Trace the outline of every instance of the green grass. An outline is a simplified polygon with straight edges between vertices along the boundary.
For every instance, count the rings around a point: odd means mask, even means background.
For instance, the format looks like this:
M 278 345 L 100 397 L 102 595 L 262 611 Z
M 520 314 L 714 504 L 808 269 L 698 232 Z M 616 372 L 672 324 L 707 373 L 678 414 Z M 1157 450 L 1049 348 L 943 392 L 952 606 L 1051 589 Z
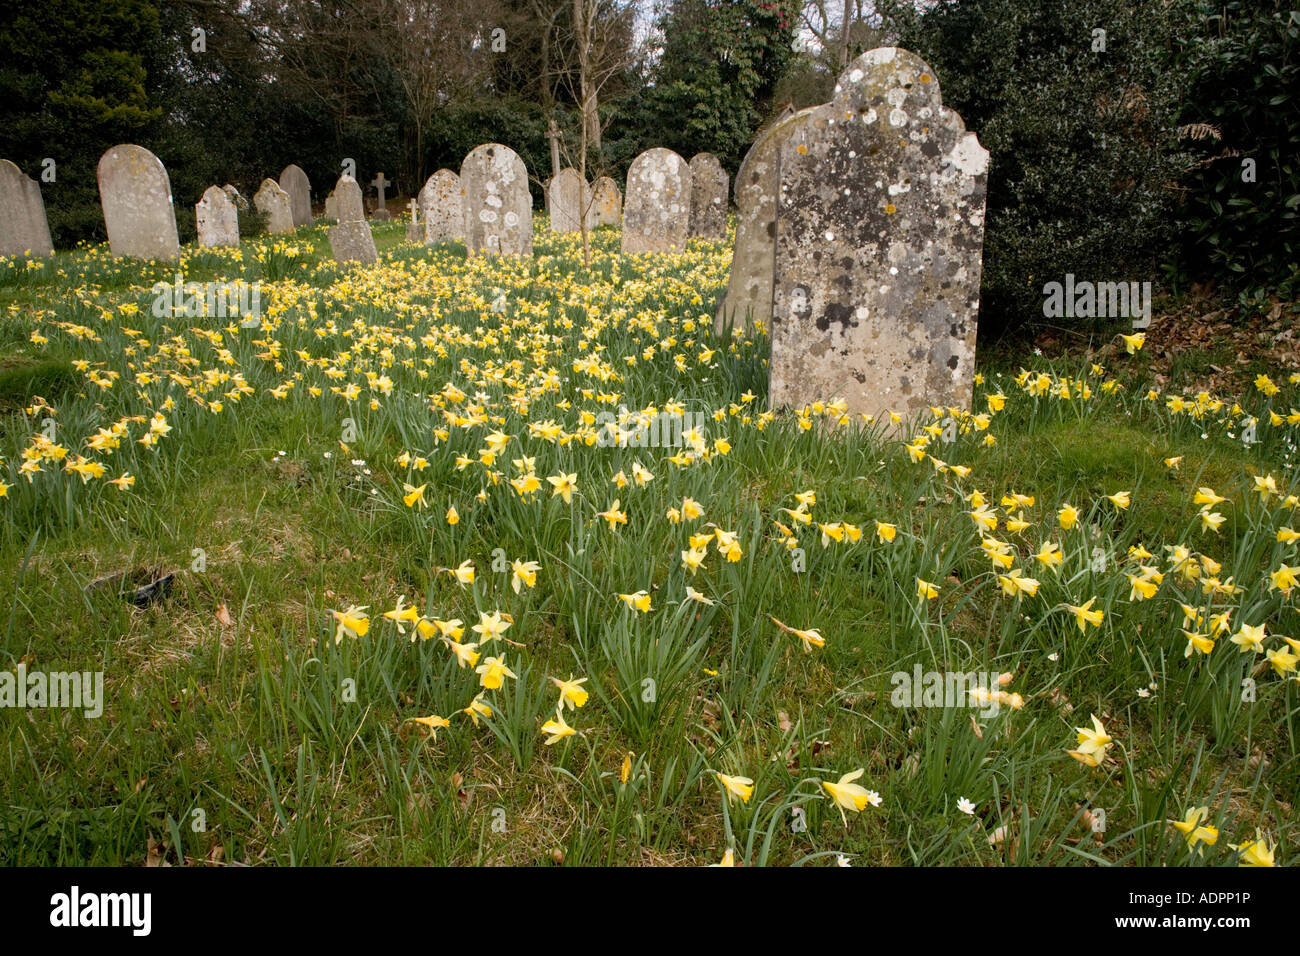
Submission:
M 968 865 L 1230 865 L 1258 827 L 1287 863 L 1295 842 L 1297 687 L 1228 641 L 1240 624 L 1267 624 L 1269 648 L 1297 630 L 1293 601 L 1270 587 L 1270 573 L 1296 557 L 1275 531 L 1293 523 L 1294 427 L 1264 424 L 1295 402 L 1296 385 L 1277 372 L 1280 395 L 1222 396 L 1227 405 L 1194 419 L 1146 398 L 1141 352 L 1101 374 L 1067 360 L 1024 357 L 1028 368 L 1070 385 L 1070 398 L 1030 394 L 1005 355 L 987 359 L 972 413 L 998 392 L 1009 398 L 983 432 L 963 413 L 957 439 L 925 450 L 970 475 L 911 461 L 904 446 L 920 429 L 835 428 L 832 414 L 766 414 L 766 336 L 714 339 L 710 315 L 725 283 L 729 246 L 696 244 L 683 256 L 622 260 L 616 231 L 597 232 L 590 271 L 574 238 L 553 235 L 540 221 L 533 261 L 465 260 L 463 247 L 406 245 L 401 222 L 375 226 L 380 265 L 351 273 L 329 262 L 325 228 L 244 243 L 240 254 L 185 249 L 185 280 L 265 280 L 268 325 L 246 330 L 223 318 L 153 316 L 151 286 L 174 275 L 175 266 L 113 262 L 102 248 L 61 254 L 39 269 L 0 263 L 0 584 L 4 667 L 104 672 L 105 712 L 0 708 L 0 863 L 143 864 L 153 845 L 172 864 L 715 864 L 730 847 L 745 864 Z M 707 414 L 708 459 L 674 465 L 679 449 L 590 446 L 581 414 L 675 402 Z M 437 639 L 413 641 L 381 616 L 403 599 L 433 618 L 478 624 L 480 611 L 510 614 L 511 628 L 484 653 L 504 656 L 515 677 L 490 690 Z M 927 670 L 1006 673 L 1021 709 L 894 706 L 893 675 Z M 995 511 L 1015 566 L 1040 582 L 1036 596 L 1006 597 L 968 513 L 977 488 Z M 1178 543 L 1207 556 L 1243 591 L 1210 599 L 1178 572 L 1165 548 Z M 1184 657 L 1181 602 L 1233 616 L 1210 656 Z M 139 580 L 178 571 L 168 598 L 140 609 L 88 581 L 122 570 Z M 556 714 L 555 678 L 586 677 L 587 704 L 563 715 L 577 733 L 548 746 L 540 726 Z M 881 804 L 843 817 L 821 784 L 858 768 Z M 1095 712 L 1115 741 L 1098 769 L 1065 754 Z M 1220 840 L 1194 854 L 1167 821 L 1206 805 Z M 1130 600 L 1131 548 L 1143 545 L 1164 577 L 1152 600 Z M 27 480 L 17 469 L 49 419 L 64 457 Z M 696 575 L 682 568 L 692 533 L 733 532 L 740 554 L 728 561 L 714 536 Z M 1192 494 L 1205 485 L 1225 496 L 1219 533 L 1203 533 Z M 333 611 L 368 606 L 369 633 L 335 642 Z M 1237 399 L 1261 419 L 1259 444 L 1243 447 L 1228 409 Z M 508 483 L 530 457 L 542 489 L 524 499 Z M 1106 617 L 1081 633 L 1068 609 L 1092 597 Z M 822 543 L 818 523 L 859 526 L 861 540 Z M 753 779 L 748 802 L 726 797 L 716 773 Z M 61 469 L 79 454 L 107 466 L 87 482 Z M 84 440 L 120 422 L 121 447 L 97 453 Z M 511 587 L 513 561 L 538 561 L 537 586 Z M 795 493 L 816 490 L 811 525 L 794 522 Z M 490 467 L 478 459 L 494 429 L 512 437 Z M 552 494 L 547 476 L 578 475 L 571 504 Z M 138 443 L 158 412 L 172 428 L 152 449 Z M 704 515 L 675 525 L 665 515 L 689 496 Z M 1033 558 L 1048 539 L 1065 555 L 1055 572 Z M 772 618 L 826 640 L 810 653 Z M 634 612 L 616 594 L 648 591 L 653 610 Z M 599 516 L 617 498 L 629 521 L 613 530 Z M 1281 492 L 1262 502 L 1252 479 L 1268 473 Z M 1080 510 L 1078 525 L 1063 531 L 1055 515 L 1067 502 Z M 493 713 L 474 722 L 464 710 L 480 691 Z M 432 736 L 411 719 L 432 714 L 452 721 Z M 528 433 L 549 420 L 561 425 L 563 443 Z M 406 486 L 424 486 L 427 509 L 403 504 Z M 446 573 L 468 559 L 477 571 L 472 585 Z M 898 526 L 892 544 L 876 537 L 876 520 Z M 1035 496 L 1034 505 L 1001 508 L 1011 493 Z M 937 584 L 937 598 L 918 599 L 917 578 Z M 1133 499 L 1122 511 L 1104 497 L 1124 489 Z M 128 491 L 106 484 L 125 471 L 137 479 Z M 1241 700 L 1245 677 L 1257 681 L 1255 702 Z M 1007 531 L 1011 511 L 1032 524 Z M 687 601 L 688 584 L 714 604 Z M 634 463 L 655 475 L 639 486 Z

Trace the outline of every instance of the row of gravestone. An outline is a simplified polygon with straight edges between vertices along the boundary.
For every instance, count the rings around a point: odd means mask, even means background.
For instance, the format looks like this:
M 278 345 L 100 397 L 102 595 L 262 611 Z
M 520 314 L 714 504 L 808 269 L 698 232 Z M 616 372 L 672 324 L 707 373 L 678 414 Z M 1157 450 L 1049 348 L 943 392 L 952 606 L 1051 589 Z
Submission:
M 623 251 L 633 253 L 680 251 L 689 237 L 719 239 L 725 236 L 728 178 L 715 156 L 702 152 L 688 164 L 669 149 L 652 149 L 637 157 L 629 171 L 626 211 L 616 183 L 605 176 L 589 187 L 571 167 L 561 170 L 546 186 L 554 231 L 577 231 L 585 214 L 589 227 L 624 224 Z M 431 176 L 412 205 L 413 226 L 407 236 L 427 242 L 463 239 L 473 252 L 531 254 L 531 205 L 526 167 L 514 151 L 499 144 L 486 144 L 469 153 L 459 175 L 444 169 Z M 145 148 L 126 143 L 108 150 L 98 163 L 98 178 L 110 248 L 115 256 L 169 260 L 179 257 L 179 245 L 168 173 L 159 159 Z M 39 186 L 6 160 L 0 167 L 0 255 L 48 255 L 53 252 Z M 266 218 L 266 231 L 279 235 L 313 223 L 310 180 L 301 168 L 291 164 L 276 179 L 264 179 L 251 204 Z M 209 187 L 195 206 L 198 244 L 204 247 L 238 246 L 238 217 L 250 205 L 232 185 Z M 342 213 L 336 187 L 326 200 L 326 216 L 339 223 L 364 221 L 364 214 Z M 376 180 L 383 212 L 383 177 Z M 354 178 L 345 175 L 344 180 L 357 189 Z
M 882 48 L 862 54 L 839 75 L 830 103 L 789 114 L 763 131 L 748 152 L 736 177 L 737 229 L 728 291 L 718 311 L 717 325 L 764 324 L 771 331 L 771 406 L 800 405 L 813 398 L 842 397 L 850 413 L 911 415 L 928 406 L 971 401 L 989 156 L 956 113 L 942 105 L 938 81 L 925 63 L 904 49 Z M 471 150 L 457 174 L 441 169 L 422 188 L 412 216 L 424 215 L 424 240 L 464 239 L 469 253 L 532 255 L 532 217 L 527 170 L 516 152 L 491 142 Z M 671 150 L 656 148 L 637 156 L 628 171 L 622 235 L 623 253 L 676 252 L 691 235 L 722 236 L 725 228 L 727 178 L 714 157 L 703 153 L 688 163 Z M 159 159 L 137 145 L 110 149 L 99 163 L 99 185 L 112 251 L 115 255 L 174 260 L 179 252 L 168 177 Z M 39 187 L 9 162 L 0 162 L 0 255 L 52 252 Z M 368 262 L 377 258 L 357 183 L 345 174 L 333 193 L 337 221 L 329 236 L 336 259 Z M 291 165 L 277 182 L 266 179 L 254 200 L 278 232 L 311 222 L 310 187 L 301 169 Z M 563 169 L 548 186 L 553 229 L 571 230 L 598 204 L 577 172 Z M 210 188 L 198 205 L 204 228 L 237 243 L 233 189 Z

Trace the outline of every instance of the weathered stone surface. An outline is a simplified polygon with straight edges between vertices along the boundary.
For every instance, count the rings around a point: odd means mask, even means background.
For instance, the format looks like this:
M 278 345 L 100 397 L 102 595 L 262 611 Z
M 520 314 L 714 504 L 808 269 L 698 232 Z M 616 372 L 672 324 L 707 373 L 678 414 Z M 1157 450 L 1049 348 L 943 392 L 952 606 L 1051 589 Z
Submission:
M 377 252 L 370 226 L 365 219 L 363 198 L 360 186 L 352 176 L 345 174 L 339 178 L 333 193 L 340 221 L 329 229 L 329 239 L 333 257 L 338 262 L 358 262 L 367 264 L 378 260 Z
M 249 203 L 236 188 L 230 184 L 226 184 L 222 188 L 236 208 L 237 212 L 241 213 L 249 210 Z
M 291 233 L 294 229 L 294 224 L 290 197 L 274 179 L 266 178 L 262 183 L 253 200 L 254 205 L 259 212 L 267 216 L 266 231 L 271 234 Z
M 297 165 L 291 164 L 282 171 L 279 178 L 279 185 L 289 196 L 294 227 L 311 226 L 313 222 L 311 202 L 311 186 L 307 174 Z
M 580 232 L 582 228 L 582 216 L 586 214 L 589 227 L 591 223 L 591 188 L 572 167 L 563 168 L 552 178 L 548 194 L 550 201 L 550 229 L 556 232 Z
M 335 194 L 332 190 L 325 199 L 325 218 L 338 221 L 338 208 Z
M 532 215 L 527 170 L 524 163 L 513 150 L 500 144 L 491 143 L 478 146 L 468 154 L 462 164 L 460 174 L 464 208 L 467 252 L 471 255 L 479 253 L 532 256 Z
M 658 147 L 645 151 L 634 160 L 628 171 L 623 219 L 622 250 L 624 254 L 665 253 L 685 250 L 688 235 L 691 185 L 690 169 L 686 161 L 669 149 Z
M 593 184 L 593 227 L 606 226 L 620 227 L 622 217 L 622 195 L 615 181 L 609 177 L 601 177 Z
M 735 184 L 737 220 L 728 290 L 719 308 L 715 327 L 720 331 L 728 323 L 744 329 L 755 323 L 770 324 L 774 270 L 777 199 L 779 184 L 777 173 L 779 149 L 815 110 L 811 108 L 796 112 L 790 110 L 759 134 L 738 169 Z
M 703 238 L 715 240 L 725 238 L 729 187 L 729 179 L 716 156 L 710 153 L 699 153 L 690 160 L 689 165 L 691 176 L 691 197 L 689 219 L 689 235 L 693 238 Z
M 238 218 L 235 204 L 223 189 L 214 185 L 207 189 L 195 207 L 198 244 L 204 247 L 239 246 Z
M 161 161 L 147 149 L 134 144 L 122 144 L 105 151 L 98 164 L 97 179 L 112 256 L 164 260 L 179 259 L 179 244 L 169 178 Z
M 463 241 L 465 234 L 465 216 L 460 176 L 448 169 L 440 169 L 429 177 L 419 193 L 419 207 L 424 220 L 424 242 L 435 243 L 452 240 Z
M 332 194 L 335 200 L 338 221 L 361 221 L 366 218 L 362 191 L 360 186 L 352 176 L 344 174 L 338 180 Z
M 16 165 L 7 160 L 0 160 L 0 256 L 48 256 L 53 254 L 52 242 L 39 185 L 36 181 L 24 175 Z
M 367 220 L 341 222 L 329 228 L 329 238 L 333 257 L 338 262 L 356 262 L 367 264 L 375 262 L 378 257 L 373 237 Z
M 930 405 L 970 404 L 971 398 L 983 235 L 988 155 L 955 112 L 942 106 L 938 82 L 926 63 L 906 50 L 885 47 L 862 54 L 840 75 L 832 102 L 816 109 L 781 146 L 771 336 L 771 406 L 799 406 L 816 399 L 845 398 L 849 412 L 880 416 L 886 409 L 907 417 Z

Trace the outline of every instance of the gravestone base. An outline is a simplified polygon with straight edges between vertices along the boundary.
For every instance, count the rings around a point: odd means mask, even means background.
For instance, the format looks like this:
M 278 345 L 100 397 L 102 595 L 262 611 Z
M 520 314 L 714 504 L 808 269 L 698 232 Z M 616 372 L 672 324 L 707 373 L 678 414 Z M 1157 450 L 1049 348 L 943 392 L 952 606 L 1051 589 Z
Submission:
M 357 262 L 368 264 L 377 261 L 377 251 L 369 225 L 363 221 L 340 222 L 329 228 L 329 239 L 334 259 L 339 262 Z

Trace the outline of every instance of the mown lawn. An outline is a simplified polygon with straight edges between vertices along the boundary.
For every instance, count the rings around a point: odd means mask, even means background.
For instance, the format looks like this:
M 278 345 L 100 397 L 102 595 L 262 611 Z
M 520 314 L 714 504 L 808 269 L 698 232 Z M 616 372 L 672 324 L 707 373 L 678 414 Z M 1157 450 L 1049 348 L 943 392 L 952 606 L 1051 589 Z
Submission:
M 401 222 L 376 226 L 381 264 L 349 273 L 330 262 L 324 227 L 223 252 L 184 250 L 185 281 L 263 281 L 263 320 L 153 315 L 154 283 L 173 279 L 175 266 L 115 262 L 98 246 L 60 255 L 47 265 L 0 262 L 0 657 L 9 669 L 104 672 L 103 716 L 64 709 L 0 709 L 0 863 L 681 864 L 741 863 L 1225 865 L 1291 859 L 1300 831 L 1291 804 L 1299 787 L 1295 551 L 1297 376 L 1278 368 L 1239 395 L 1198 395 L 1180 380 L 1151 392 L 1142 351 L 1118 353 L 1105 368 L 1071 358 L 988 359 L 971 409 L 939 409 L 921 423 L 865 422 L 826 402 L 773 415 L 766 410 L 765 332 L 717 340 L 710 317 L 727 278 L 730 245 L 699 243 L 681 256 L 622 259 L 616 231 L 600 230 L 588 271 L 576 237 L 557 237 L 539 220 L 533 261 L 466 260 L 463 247 L 406 245 Z M 894 674 L 985 673 L 981 700 L 896 706 Z M 686 411 L 703 419 L 676 447 L 638 447 L 636 424 Z M 177 571 L 167 595 L 140 608 L 92 580 L 124 570 L 135 584 Z M 633 441 L 621 448 L 602 427 L 624 407 Z M 1170 823 L 1204 806 L 1189 839 Z

